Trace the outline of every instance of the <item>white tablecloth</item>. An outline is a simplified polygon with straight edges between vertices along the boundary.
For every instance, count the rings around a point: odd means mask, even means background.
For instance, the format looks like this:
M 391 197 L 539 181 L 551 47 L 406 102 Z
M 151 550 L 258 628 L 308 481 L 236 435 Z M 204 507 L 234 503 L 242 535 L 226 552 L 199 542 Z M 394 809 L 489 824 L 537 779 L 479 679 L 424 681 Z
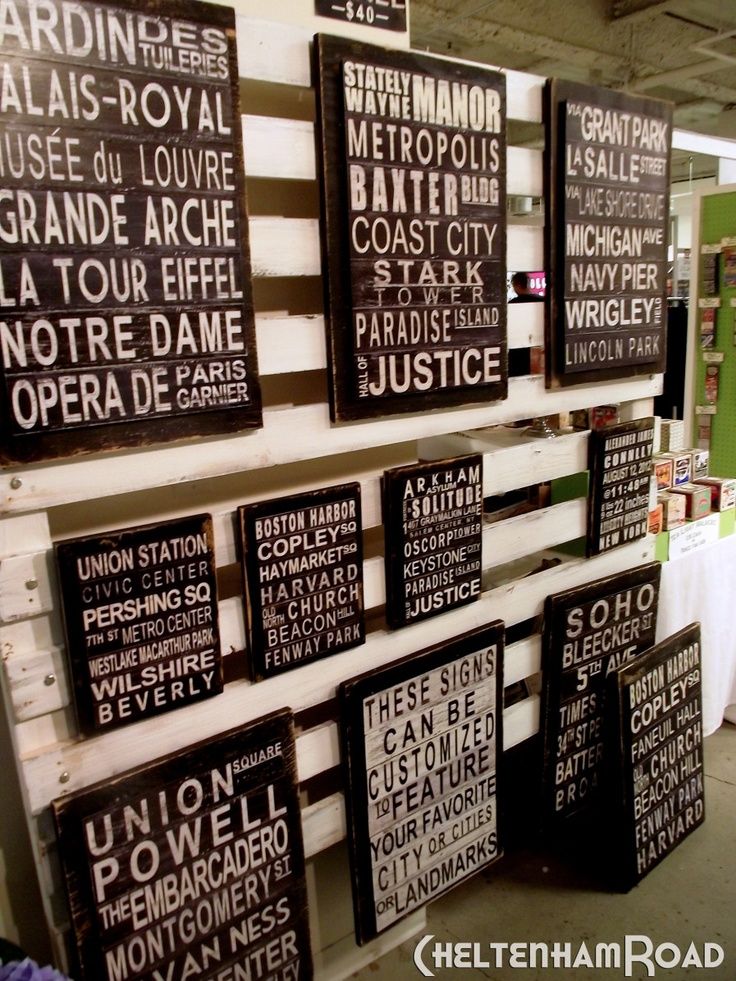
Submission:
M 712 733 L 721 725 L 728 706 L 732 706 L 729 716 L 736 722 L 736 613 L 736 533 L 713 544 L 679 559 L 663 563 L 657 634 L 658 642 L 695 621 L 700 621 L 702 628 L 703 690 L 703 726 L 705 735 Z

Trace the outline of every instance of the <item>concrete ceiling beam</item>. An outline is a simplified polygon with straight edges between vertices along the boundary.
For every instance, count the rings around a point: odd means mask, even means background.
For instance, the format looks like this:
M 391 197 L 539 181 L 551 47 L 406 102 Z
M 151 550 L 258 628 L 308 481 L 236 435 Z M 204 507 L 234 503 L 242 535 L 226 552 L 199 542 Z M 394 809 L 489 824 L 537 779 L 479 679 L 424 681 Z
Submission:
M 681 5 L 682 0 L 642 0 L 613 0 L 611 7 L 611 20 L 618 22 L 625 22 L 630 23 L 642 20 L 647 20 Z

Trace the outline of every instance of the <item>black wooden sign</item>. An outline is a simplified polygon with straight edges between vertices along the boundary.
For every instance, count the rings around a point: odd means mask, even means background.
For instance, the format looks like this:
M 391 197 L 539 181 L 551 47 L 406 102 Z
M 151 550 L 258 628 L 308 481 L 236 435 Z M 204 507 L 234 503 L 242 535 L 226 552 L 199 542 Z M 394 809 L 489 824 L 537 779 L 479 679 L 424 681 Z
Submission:
M 65 541 L 56 546 L 66 637 L 78 719 L 82 733 L 91 734 L 132 722 L 220 693 L 223 687 L 212 520 L 208 514 Z
M 0 207 L 0 348 L 2 352 L 0 461 L 27 461 L 260 426 L 261 414 L 254 331 L 233 10 L 174 0 L 152 0 L 143 5 L 127 0 L 47 1 L 42 22 L 36 5 L 10 0 L 0 53 L 4 81 L 0 98 L 0 169 L 5 189 Z
M 590 490 L 589 497 L 587 555 L 595 555 L 642 538 L 648 533 L 650 481 L 653 470 L 653 453 L 654 419 L 650 417 L 608 426 L 591 432 L 589 447 Z
M 498 858 L 501 854 L 498 806 L 498 772 L 502 750 L 503 676 L 503 624 L 498 621 L 344 684 L 340 688 L 343 738 L 348 790 L 346 797 L 357 939 L 361 945 Z
M 315 14 L 346 22 L 401 32 L 407 31 L 407 8 L 408 0 L 315 0 Z
M 79 981 L 169 981 L 250 978 L 308 979 L 312 977 L 300 813 L 297 792 L 292 713 L 283 710 L 52 803 L 79 962 Z
M 244 567 L 244 578 L 251 638 L 250 650 L 253 677 L 260 679 L 363 643 L 365 638 L 360 484 L 353 483 L 244 506 L 239 509 Z
M 504 398 L 507 393 L 506 304 L 505 79 L 498 73 L 404 51 L 392 51 L 319 35 L 315 43 L 323 196 L 323 257 L 333 420 L 345 420 Z
M 567 81 L 551 80 L 545 88 L 547 273 L 550 284 L 546 366 L 548 387 L 664 370 L 666 359 L 666 287 L 672 106 L 660 101 Z
M 609 678 L 611 704 L 620 781 L 613 787 L 615 812 L 620 818 L 615 824 L 621 855 L 617 870 L 623 888 L 630 889 L 680 844 L 682 840 L 705 820 L 702 715 L 702 660 L 700 626 L 696 622 L 654 647 L 633 664 L 622 667 Z
M 481 593 L 483 500 L 482 487 L 482 456 L 478 455 L 411 465 L 386 471 L 383 478 L 383 493 L 386 587 L 387 591 L 386 618 L 390 627 L 400 627 L 476 600 Z
M 551 826 L 582 812 L 601 800 L 601 783 L 604 772 L 604 708 L 607 677 L 620 666 L 637 658 L 654 643 L 661 566 L 657 563 L 652 563 L 547 597 L 545 605 L 543 648 L 543 690 L 541 716 L 543 752 L 542 809 L 544 823 Z

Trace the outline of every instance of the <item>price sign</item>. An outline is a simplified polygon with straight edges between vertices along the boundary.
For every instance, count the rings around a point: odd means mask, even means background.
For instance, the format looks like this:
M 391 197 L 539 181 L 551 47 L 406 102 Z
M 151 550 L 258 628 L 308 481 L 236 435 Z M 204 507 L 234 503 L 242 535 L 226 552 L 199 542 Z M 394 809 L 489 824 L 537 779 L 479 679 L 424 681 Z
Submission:
M 315 0 L 315 14 L 339 20 L 344 22 L 370 26 L 400 32 L 407 31 L 407 12 L 408 0 Z

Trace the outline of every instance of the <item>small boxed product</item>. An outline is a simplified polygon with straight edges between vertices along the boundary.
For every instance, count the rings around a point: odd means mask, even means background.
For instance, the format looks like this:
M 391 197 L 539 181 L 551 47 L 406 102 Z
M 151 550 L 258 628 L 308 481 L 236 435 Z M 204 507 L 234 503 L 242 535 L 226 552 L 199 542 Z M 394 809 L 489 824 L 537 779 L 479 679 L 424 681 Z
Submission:
M 694 482 L 701 478 L 709 476 L 709 450 L 705 449 L 692 449 L 692 479 Z
M 684 524 L 686 519 L 686 501 L 684 495 L 666 492 L 659 495 L 659 503 L 662 504 L 663 511 L 662 516 L 662 524 L 663 530 L 668 531 L 680 526 Z
M 684 448 L 685 440 L 685 430 L 684 421 L 680 420 L 676 420 L 662 419 L 661 424 L 660 450 L 670 452 L 680 450 Z
M 654 510 L 649 512 L 648 521 L 648 529 L 650 534 L 659 534 L 663 529 L 663 514 L 664 506 L 660 501 Z
M 658 490 L 667 490 L 673 486 L 674 478 L 674 461 L 671 457 L 655 456 L 653 460 L 653 468 L 654 474 L 657 484 Z
M 692 477 L 692 456 L 691 452 L 678 453 L 674 452 L 662 453 L 662 457 L 673 460 L 673 471 L 672 486 L 676 487 L 691 481 Z
M 711 497 L 711 507 L 714 512 L 719 512 L 731 509 L 736 508 L 736 479 L 732 478 L 704 477 L 706 478 L 700 478 L 695 482 L 710 489 Z
M 689 520 L 696 520 L 709 514 L 711 505 L 711 493 L 709 488 L 699 484 L 688 483 L 672 488 L 672 494 L 681 496 L 685 498 L 686 506 L 686 518 Z

